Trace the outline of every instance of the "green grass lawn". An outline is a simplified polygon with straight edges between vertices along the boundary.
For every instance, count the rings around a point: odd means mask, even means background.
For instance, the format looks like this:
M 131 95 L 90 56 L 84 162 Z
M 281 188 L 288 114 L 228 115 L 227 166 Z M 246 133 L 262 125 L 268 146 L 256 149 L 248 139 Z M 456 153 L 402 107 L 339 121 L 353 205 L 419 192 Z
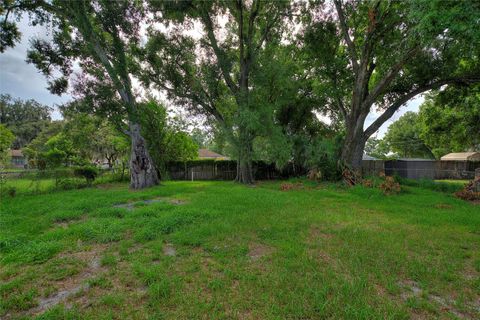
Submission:
M 17 193 L 27 194 L 28 193 L 42 193 L 54 190 L 55 184 L 55 179 L 41 179 L 35 180 L 24 178 L 17 178 L 15 179 L 7 179 L 5 183 L 2 187 L 6 190 L 13 187 Z
M 446 193 L 410 186 L 399 195 L 385 197 L 379 190 L 360 187 L 346 189 L 333 184 L 309 187 L 298 190 L 280 191 L 280 182 L 259 183 L 255 188 L 227 182 L 167 182 L 160 186 L 142 191 L 130 191 L 126 184 L 110 184 L 81 190 L 59 191 L 37 195 L 19 194 L 15 198 L 3 197 L 1 201 L 0 232 L 0 318 L 81 319 L 338 319 L 480 318 L 480 206 L 461 201 Z

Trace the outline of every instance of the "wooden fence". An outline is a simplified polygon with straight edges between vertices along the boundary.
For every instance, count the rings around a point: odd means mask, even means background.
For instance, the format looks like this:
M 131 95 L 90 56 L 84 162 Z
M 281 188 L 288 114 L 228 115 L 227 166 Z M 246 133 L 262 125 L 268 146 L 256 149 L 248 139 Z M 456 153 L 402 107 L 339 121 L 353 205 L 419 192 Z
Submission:
M 386 175 L 397 175 L 401 177 L 413 179 L 473 179 L 475 175 L 475 170 L 480 168 L 480 162 L 464 161 L 409 160 L 364 160 L 362 163 L 362 172 L 363 176 L 376 175 L 383 171 Z M 236 176 L 236 161 L 232 160 L 224 161 L 202 160 L 198 161 L 180 162 L 175 162 L 167 164 L 167 174 L 170 179 L 175 180 L 234 180 Z M 304 168 L 295 167 L 292 163 L 284 169 L 279 171 L 273 164 L 269 164 L 259 161 L 253 162 L 253 170 L 255 179 L 260 180 L 283 179 L 307 174 Z
M 475 171 L 480 169 L 480 161 L 447 161 L 425 160 L 364 160 L 362 163 L 362 172 L 363 176 L 376 175 L 383 171 L 386 175 L 398 175 L 405 178 L 418 179 L 422 178 L 431 179 L 473 179 L 475 176 Z M 167 176 L 164 178 L 175 180 L 234 180 L 236 176 L 236 161 L 232 160 L 194 160 L 185 162 L 171 162 L 166 164 L 165 170 Z M 253 166 L 254 178 L 257 180 L 262 180 L 285 179 L 291 177 L 306 175 L 307 169 L 290 164 L 285 168 L 281 170 L 277 169 L 274 164 L 270 164 L 259 161 L 254 161 Z M 0 172 L 5 177 L 9 179 L 16 178 L 41 177 L 45 178 L 63 176 L 72 176 L 71 170 L 67 169 L 49 170 L 42 171 L 32 170 L 28 170 L 17 172 Z
M 236 176 L 237 164 L 235 160 L 221 160 L 217 161 L 211 160 L 193 160 L 195 161 L 179 162 L 171 162 L 166 164 L 166 170 L 168 178 L 174 180 L 234 180 Z M 257 180 L 268 180 L 286 178 L 305 174 L 305 169 L 296 167 L 292 164 L 281 170 L 277 169 L 274 164 L 270 164 L 260 161 L 253 161 L 253 168 L 254 178 Z
M 386 175 L 397 175 L 404 178 L 417 179 L 473 179 L 475 176 L 475 170 L 480 168 L 480 161 L 451 161 L 429 160 L 390 160 L 386 161 L 378 160 L 367 160 L 362 162 L 362 170 L 364 175 L 373 175 L 377 174 L 381 171 L 384 171 Z
M 375 176 L 379 175 L 380 172 L 385 172 L 385 161 L 381 160 L 363 160 L 362 163 L 362 172 L 363 176 Z

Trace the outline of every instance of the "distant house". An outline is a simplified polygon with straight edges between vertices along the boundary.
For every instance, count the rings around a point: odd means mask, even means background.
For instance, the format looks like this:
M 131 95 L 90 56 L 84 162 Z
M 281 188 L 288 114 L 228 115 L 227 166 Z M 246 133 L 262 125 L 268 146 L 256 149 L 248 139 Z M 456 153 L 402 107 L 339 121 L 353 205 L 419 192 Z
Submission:
M 450 153 L 442 157 L 441 156 L 441 161 L 480 161 L 480 152 L 462 152 L 460 153 Z
M 207 149 L 199 149 L 198 152 L 198 158 L 201 159 L 205 159 L 224 160 L 230 160 L 230 158 L 212 151 Z
M 9 154 L 11 158 L 11 164 L 13 167 L 20 168 L 25 168 L 27 163 L 26 159 L 21 150 L 11 150 L 10 149 Z

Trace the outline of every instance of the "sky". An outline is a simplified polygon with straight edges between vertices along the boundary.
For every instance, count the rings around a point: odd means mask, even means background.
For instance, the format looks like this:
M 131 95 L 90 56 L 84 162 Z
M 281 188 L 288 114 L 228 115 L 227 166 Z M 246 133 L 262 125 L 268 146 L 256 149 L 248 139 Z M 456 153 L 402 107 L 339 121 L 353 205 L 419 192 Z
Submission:
M 29 40 L 34 37 L 49 38 L 48 32 L 46 28 L 41 26 L 32 26 L 28 24 L 28 19 L 24 18 L 19 22 L 19 28 L 22 34 L 22 40 L 13 48 L 8 48 L 4 53 L 0 53 L 0 93 L 4 94 L 7 93 L 15 98 L 28 99 L 33 99 L 45 105 L 54 107 L 55 105 L 64 103 L 72 98 L 68 95 L 64 95 L 60 97 L 52 94 L 47 90 L 47 82 L 45 77 L 37 70 L 35 66 L 26 62 L 27 50 L 29 47 Z M 60 119 L 61 116 L 56 107 L 52 115 L 53 119 Z
M 22 18 L 19 23 L 19 28 L 22 33 L 22 39 L 14 48 L 10 48 L 0 55 L 0 93 L 7 93 L 15 98 L 28 99 L 33 99 L 43 104 L 53 107 L 54 111 L 52 115 L 52 119 L 60 119 L 61 115 L 55 106 L 66 102 L 72 99 L 70 95 L 67 94 L 60 97 L 52 94 L 47 90 L 47 83 L 46 79 L 33 65 L 25 62 L 30 39 L 34 37 L 49 38 L 48 30 L 44 27 L 40 26 L 30 26 L 27 18 Z M 420 105 L 423 101 L 423 97 L 418 97 L 410 101 L 398 111 L 379 130 L 376 134 L 377 139 L 383 137 L 387 130 L 388 126 L 396 120 L 407 111 L 412 111 L 417 112 Z M 373 110 L 366 119 L 365 128 L 373 122 L 380 114 Z M 327 123 L 329 119 L 325 119 Z

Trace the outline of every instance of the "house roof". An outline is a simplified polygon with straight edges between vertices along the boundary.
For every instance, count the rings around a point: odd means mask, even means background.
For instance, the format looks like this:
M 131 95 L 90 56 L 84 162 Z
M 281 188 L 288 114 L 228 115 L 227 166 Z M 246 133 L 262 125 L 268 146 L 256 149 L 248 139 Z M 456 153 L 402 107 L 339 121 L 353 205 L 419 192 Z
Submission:
M 441 156 L 441 160 L 446 161 L 469 161 L 467 160 L 474 161 L 480 161 L 480 152 L 461 152 L 459 153 L 450 153 L 442 157 Z
M 229 158 L 225 156 L 212 151 L 207 149 L 199 149 L 198 152 L 198 157 L 201 158 L 214 158 L 212 159 L 219 158 Z
M 9 151 L 10 156 L 15 157 L 23 157 L 23 155 L 22 150 L 16 149 L 14 149 Z

